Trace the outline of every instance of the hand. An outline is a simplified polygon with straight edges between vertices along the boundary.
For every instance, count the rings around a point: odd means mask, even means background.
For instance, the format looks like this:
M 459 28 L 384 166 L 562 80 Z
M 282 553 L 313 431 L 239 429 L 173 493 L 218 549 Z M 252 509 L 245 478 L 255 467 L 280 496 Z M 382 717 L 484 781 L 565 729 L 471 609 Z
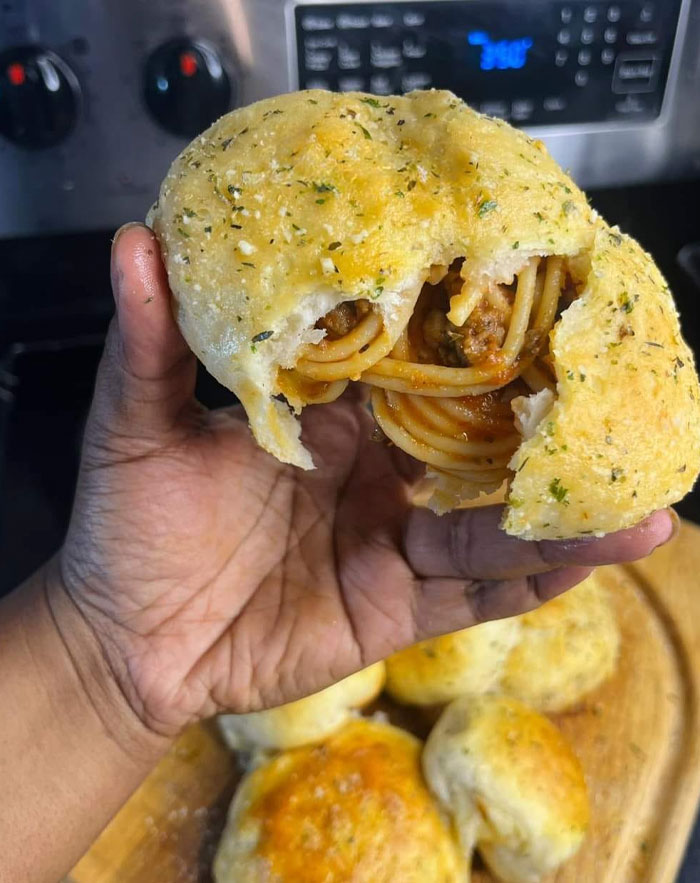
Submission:
M 132 225 L 119 232 L 113 251 L 113 282 L 118 313 L 109 334 L 86 431 L 80 479 L 70 530 L 59 557 L 60 587 L 92 631 L 122 694 L 149 730 L 171 737 L 188 723 L 227 708 L 239 712 L 283 703 L 317 690 L 370 663 L 423 638 L 527 610 L 584 579 L 594 565 L 630 560 L 646 555 L 672 535 L 673 521 L 667 512 L 657 513 L 637 528 L 596 540 L 529 543 L 508 537 L 499 529 L 500 507 L 452 513 L 442 518 L 410 507 L 406 496 L 415 473 L 402 453 L 371 441 L 372 420 L 358 396 L 304 411 L 303 432 L 318 468 L 309 473 L 281 464 L 256 446 L 240 408 L 208 412 L 193 399 L 196 364 L 172 317 L 168 285 L 154 236 L 144 227 Z

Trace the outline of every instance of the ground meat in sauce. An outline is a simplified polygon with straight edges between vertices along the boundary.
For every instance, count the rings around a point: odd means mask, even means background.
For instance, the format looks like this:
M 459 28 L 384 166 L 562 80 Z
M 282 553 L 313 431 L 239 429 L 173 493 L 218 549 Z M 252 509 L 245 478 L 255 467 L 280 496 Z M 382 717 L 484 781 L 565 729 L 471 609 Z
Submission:
M 458 327 L 449 322 L 446 315 L 451 297 L 461 291 L 463 281 L 460 275 L 461 261 L 455 261 L 442 281 L 436 285 L 425 285 L 421 296 L 429 305 L 422 322 L 422 334 L 421 361 L 438 363 L 448 367 L 467 367 L 480 364 L 502 348 L 506 335 L 508 316 L 485 299 L 473 310 L 464 326 Z M 336 340 L 350 333 L 372 307 L 366 299 L 341 303 L 318 321 L 315 327 L 326 330 L 328 340 Z M 557 319 L 579 294 L 571 277 L 568 273 L 557 313 Z M 538 335 L 528 332 L 524 352 L 539 350 L 541 343 Z M 518 280 L 509 286 L 501 286 L 501 290 L 508 302 L 512 304 Z
M 365 299 L 356 301 L 349 301 L 341 303 L 318 321 L 315 326 L 327 332 L 328 339 L 333 340 L 341 338 L 351 332 L 356 326 L 362 317 L 367 314 L 370 308 L 369 302 Z
M 427 313 L 423 323 L 423 338 L 427 347 L 440 363 L 448 367 L 465 367 L 480 362 L 491 353 L 500 349 L 505 337 L 505 326 L 502 314 L 488 305 L 480 305 L 472 314 L 466 324 L 460 328 L 450 324 L 443 310 L 433 309 Z
M 422 326 L 422 336 L 427 351 L 422 354 L 426 361 L 437 361 L 446 367 L 466 367 L 480 363 L 502 347 L 506 334 L 507 316 L 485 300 L 476 307 L 465 324 L 459 328 L 448 321 L 446 315 L 451 297 L 461 291 L 463 281 L 459 273 L 460 263 L 455 263 L 445 278 L 436 286 L 426 286 L 421 297 L 429 298 L 432 306 L 425 314 Z M 507 297 L 512 297 L 512 292 L 506 290 Z
M 482 361 L 492 353 L 501 349 L 506 335 L 505 317 L 501 312 L 487 304 L 481 303 L 472 313 L 460 332 L 462 336 L 459 342 L 459 348 L 464 358 L 468 364 L 475 364 Z

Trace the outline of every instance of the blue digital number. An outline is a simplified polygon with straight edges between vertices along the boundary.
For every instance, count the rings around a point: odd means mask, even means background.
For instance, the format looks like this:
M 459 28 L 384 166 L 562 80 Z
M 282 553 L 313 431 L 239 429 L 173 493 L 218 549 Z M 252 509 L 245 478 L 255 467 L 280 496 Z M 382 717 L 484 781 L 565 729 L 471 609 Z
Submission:
M 522 69 L 526 65 L 528 51 L 533 45 L 533 40 L 527 37 L 513 40 L 492 40 L 485 31 L 470 31 L 467 36 L 469 45 L 481 47 L 480 70 L 495 70 Z

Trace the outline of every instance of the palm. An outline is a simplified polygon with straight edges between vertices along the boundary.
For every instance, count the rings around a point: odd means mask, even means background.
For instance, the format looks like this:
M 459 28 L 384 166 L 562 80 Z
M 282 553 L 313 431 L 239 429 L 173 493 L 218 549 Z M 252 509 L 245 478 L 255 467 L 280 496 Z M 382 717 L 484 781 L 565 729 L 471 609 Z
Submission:
M 506 537 L 499 529 L 500 512 L 496 506 L 439 519 L 407 507 L 406 489 L 415 474 L 404 455 L 370 440 L 371 420 L 361 402 L 349 398 L 304 412 L 305 444 L 313 453 L 318 469 L 306 473 L 279 463 L 255 445 L 240 411 L 206 412 L 194 402 L 196 363 L 173 319 L 165 273 L 152 234 L 140 226 L 124 230 L 115 242 L 114 279 L 118 309 L 101 367 L 85 441 L 81 477 L 68 536 L 59 558 L 63 586 L 94 632 L 122 691 L 141 718 L 160 733 L 175 734 L 185 723 L 227 707 L 240 711 L 282 703 L 313 691 L 418 639 L 523 611 L 584 579 L 593 565 L 634 559 L 649 552 L 669 531 L 668 517 L 649 519 L 641 528 L 595 541 L 532 544 Z
M 317 470 L 306 473 L 279 463 L 257 447 L 236 410 L 197 414 L 177 443 L 136 457 L 126 450 L 104 462 L 104 451 L 87 449 L 76 516 L 91 548 L 116 550 L 92 566 L 101 573 L 109 573 L 110 594 L 95 589 L 82 592 L 94 612 L 104 617 L 121 654 L 134 661 L 131 674 L 138 697 L 161 726 L 175 725 L 221 708 L 245 709 L 275 704 L 309 693 L 388 653 L 413 637 L 410 613 L 414 577 L 399 552 L 402 517 L 405 513 L 405 485 L 389 449 L 370 441 L 370 420 L 361 404 L 347 401 L 306 413 L 305 438 L 316 459 Z M 109 512 L 132 512 L 132 517 L 113 524 Z M 81 512 L 80 500 L 90 500 L 89 511 Z M 74 544 L 68 543 L 65 555 L 76 554 Z

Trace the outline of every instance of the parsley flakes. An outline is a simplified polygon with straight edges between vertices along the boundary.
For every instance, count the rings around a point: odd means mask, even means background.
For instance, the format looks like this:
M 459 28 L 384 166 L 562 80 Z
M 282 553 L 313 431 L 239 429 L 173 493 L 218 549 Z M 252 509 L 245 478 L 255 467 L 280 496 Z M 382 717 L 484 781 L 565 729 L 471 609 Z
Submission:
M 622 312 L 628 314 L 632 312 L 634 308 L 634 304 L 627 291 L 623 291 L 618 298 L 618 303 L 620 308 Z
M 479 218 L 482 218 L 489 213 L 495 210 L 498 206 L 498 202 L 494 200 L 486 200 L 479 204 L 478 210 L 478 214 Z
M 549 491 L 556 501 L 561 504 L 568 505 L 569 501 L 567 498 L 569 493 L 568 489 L 562 486 L 561 481 L 558 477 L 553 479 L 549 486 Z

